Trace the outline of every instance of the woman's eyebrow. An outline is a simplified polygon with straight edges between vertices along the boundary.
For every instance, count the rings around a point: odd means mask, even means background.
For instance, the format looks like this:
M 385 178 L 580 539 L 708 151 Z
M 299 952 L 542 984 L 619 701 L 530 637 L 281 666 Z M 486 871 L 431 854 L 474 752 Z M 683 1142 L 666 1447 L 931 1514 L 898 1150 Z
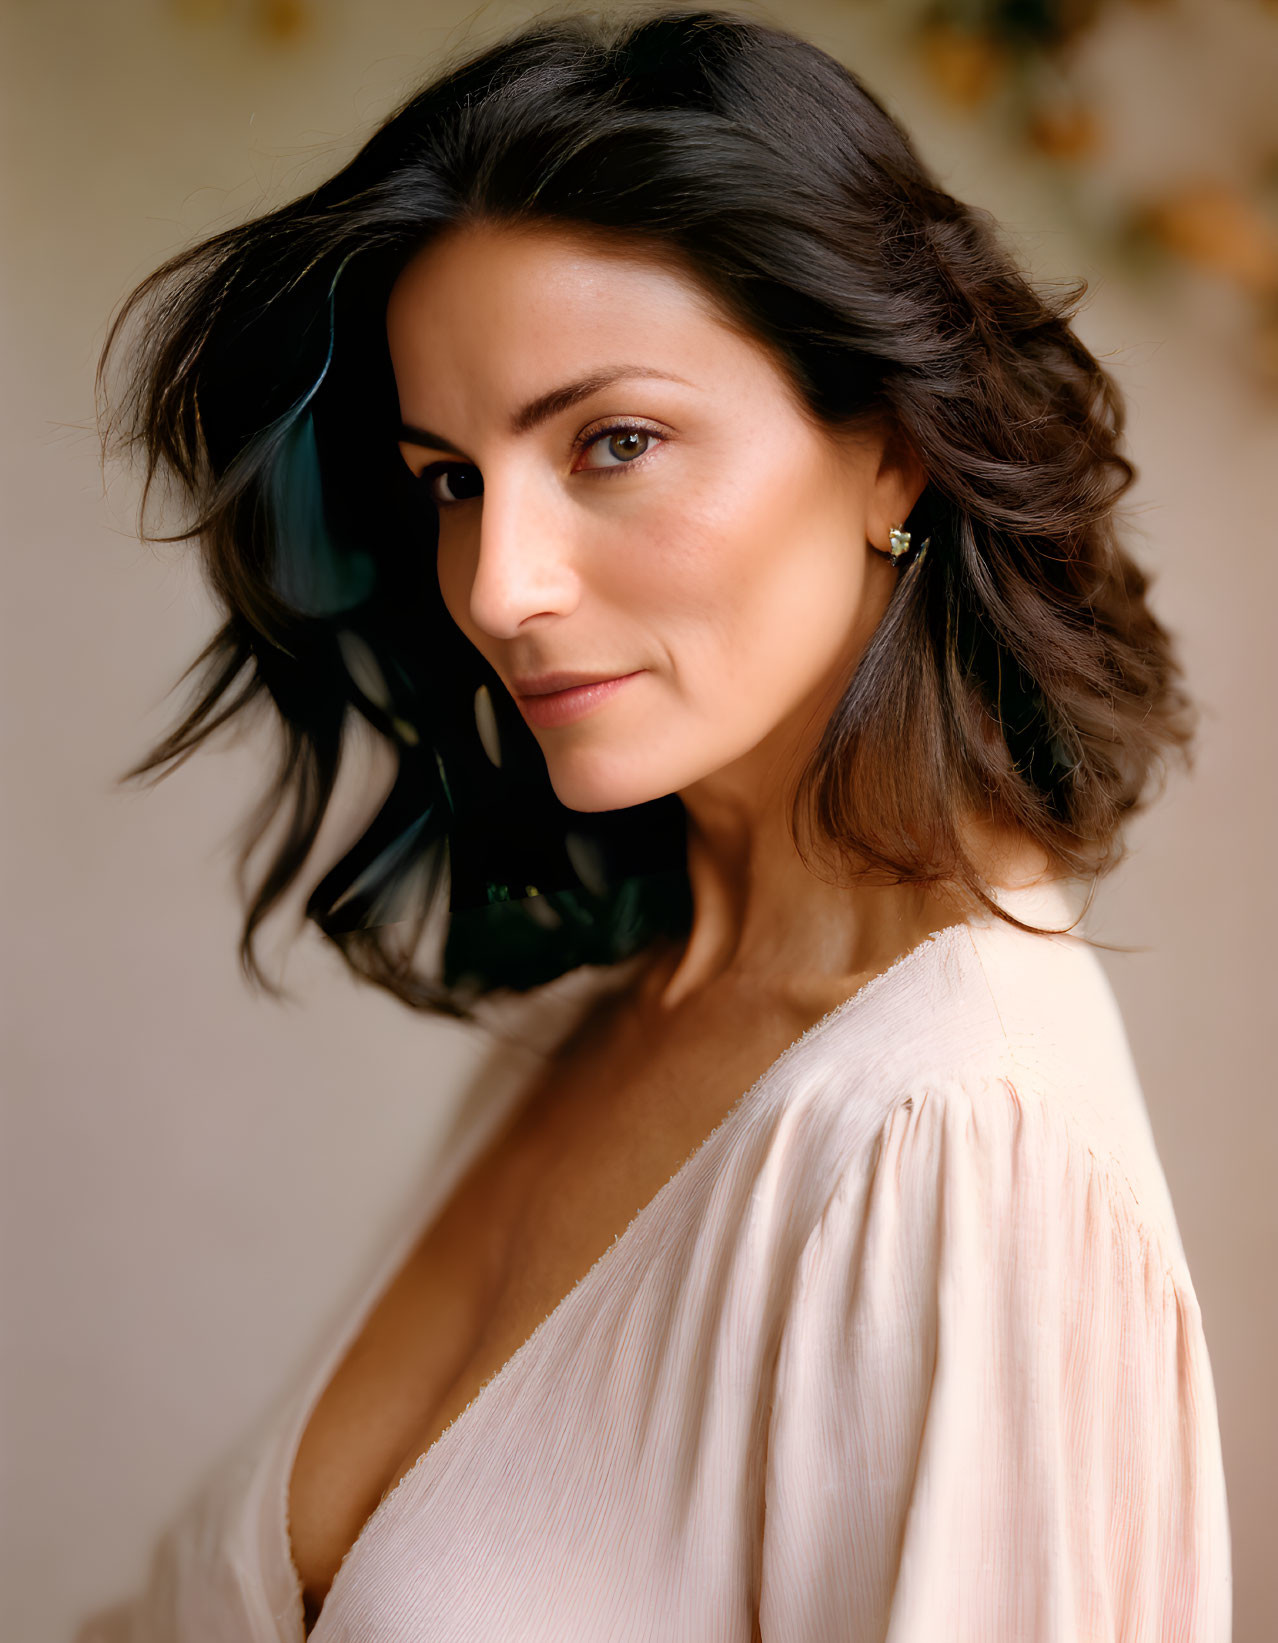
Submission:
M 543 393 L 520 408 L 510 419 L 509 430 L 515 436 L 525 434 L 564 410 L 624 378 L 655 378 L 678 382 L 691 387 L 685 379 L 673 373 L 642 365 L 632 364 L 604 368 L 578 380 Z M 400 426 L 399 439 L 406 443 L 464 454 L 452 441 L 421 427 L 404 421 Z

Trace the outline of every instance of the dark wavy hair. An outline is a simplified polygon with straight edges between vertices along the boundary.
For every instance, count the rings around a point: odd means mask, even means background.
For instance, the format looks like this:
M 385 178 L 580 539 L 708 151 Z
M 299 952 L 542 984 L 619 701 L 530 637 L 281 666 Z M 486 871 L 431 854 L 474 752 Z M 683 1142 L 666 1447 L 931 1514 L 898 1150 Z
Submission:
M 245 826 L 239 876 L 247 904 L 239 955 L 248 977 L 275 994 L 254 956 L 255 930 L 305 868 L 334 788 L 347 734 L 361 717 L 394 749 L 395 779 L 359 838 L 310 890 L 305 911 L 356 972 L 414 1006 L 470 1019 L 479 996 L 526 991 L 584 963 L 612 964 L 691 924 L 684 807 L 675 793 L 621 811 L 581 814 L 557 801 L 539 747 L 500 682 L 445 611 L 433 569 L 437 517 L 402 460 L 384 316 L 391 284 L 412 255 L 451 224 L 557 225 L 634 243 L 693 276 L 731 320 L 773 353 L 819 425 L 891 427 L 919 453 L 928 481 L 905 527 L 931 544 L 904 572 L 793 796 L 792 838 L 802 816 L 860 872 L 953 887 L 1007 920 L 966 849 L 958 818 L 975 813 L 1036 842 L 1060 874 L 1098 879 L 1126 854 L 1119 830 L 1175 750 L 1190 764 L 1195 715 L 1169 635 L 1147 605 L 1148 577 L 1116 538 L 1115 506 L 1135 474 L 1119 447 L 1125 415 L 1121 392 L 1069 325 L 1088 283 L 1039 290 L 1018 267 L 990 214 L 954 199 L 927 173 L 902 130 L 853 73 L 815 45 L 727 10 L 661 10 L 545 17 L 452 64 L 403 102 L 338 173 L 304 196 L 181 251 L 139 284 L 115 313 L 98 366 L 98 390 L 124 330 L 132 336 L 125 387 L 104 416 L 103 451 L 145 456 L 140 530 L 147 541 L 196 540 L 224 622 L 181 678 L 200 677 L 182 719 L 122 781 L 166 774 L 237 713 L 268 704 L 283 741 L 274 782 Z M 146 536 L 147 503 L 157 474 L 194 510 L 179 535 Z M 283 838 L 252 893 L 243 875 L 255 845 L 283 811 Z M 416 965 L 425 927 L 446 884 L 445 934 L 433 969 Z

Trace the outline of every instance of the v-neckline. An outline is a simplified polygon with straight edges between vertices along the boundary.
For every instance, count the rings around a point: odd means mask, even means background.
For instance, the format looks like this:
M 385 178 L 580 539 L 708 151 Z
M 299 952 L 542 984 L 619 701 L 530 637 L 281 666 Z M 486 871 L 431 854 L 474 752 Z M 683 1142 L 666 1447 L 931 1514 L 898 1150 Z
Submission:
M 305 1599 L 294 1557 L 288 1511 L 292 1474 L 304 1433 L 333 1374 L 385 1292 L 385 1281 L 356 1310 L 305 1391 L 300 1414 L 294 1405 L 294 1420 L 282 1463 L 282 1539 L 294 1591 L 293 1636 L 280 1643 L 324 1643 L 321 1630 L 344 1575 L 376 1523 L 384 1519 L 394 1498 L 424 1471 L 446 1438 L 477 1418 L 476 1412 L 504 1384 L 580 1293 L 616 1260 L 641 1223 L 647 1221 L 731 1126 L 752 1109 L 757 1100 L 802 1047 L 810 1047 L 813 1039 L 922 955 L 957 939 L 957 934 L 981 922 L 979 916 L 937 929 L 875 974 L 791 1041 L 735 1100 L 723 1116 L 532 1331 L 381 1497 L 341 1559 L 309 1634 L 305 1629 Z M 388 1262 L 377 1275 L 388 1282 L 442 1213 L 454 1180 L 445 1180 L 423 1219 L 397 1240 Z M 480 1149 L 491 1136 L 486 1132 L 479 1141 Z

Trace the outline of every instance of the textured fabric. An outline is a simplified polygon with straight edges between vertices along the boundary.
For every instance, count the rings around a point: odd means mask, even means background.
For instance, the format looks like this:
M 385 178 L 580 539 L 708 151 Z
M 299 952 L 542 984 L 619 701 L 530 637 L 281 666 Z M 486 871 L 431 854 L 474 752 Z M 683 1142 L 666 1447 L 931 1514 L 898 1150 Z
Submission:
M 1034 936 L 987 915 L 932 935 L 792 1044 L 381 1503 L 343 1563 L 311 1636 L 315 1643 L 1147 1643 L 1227 1643 L 1230 1629 L 1229 1524 L 1211 1370 L 1198 1305 L 1120 1015 L 1099 959 L 1076 935 Z M 442 1203 L 464 1158 L 414 1216 L 300 1392 L 197 1498 L 160 1544 L 149 1590 L 80 1633 L 85 1643 L 300 1643 L 304 1624 L 285 1522 L 290 1465 L 309 1412 L 382 1287 Z M 1071 890 L 1057 886 L 1001 894 L 1006 906 L 1032 923 L 1068 924 L 1078 907 Z

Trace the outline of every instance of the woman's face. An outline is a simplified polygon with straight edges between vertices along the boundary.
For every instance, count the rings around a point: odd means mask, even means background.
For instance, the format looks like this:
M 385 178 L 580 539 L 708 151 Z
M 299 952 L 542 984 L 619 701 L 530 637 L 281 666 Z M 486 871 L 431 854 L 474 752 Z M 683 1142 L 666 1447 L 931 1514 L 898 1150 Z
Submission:
M 921 468 L 888 464 L 881 440 L 836 440 L 807 420 L 767 350 L 732 328 L 691 281 L 663 262 L 563 229 L 514 230 L 487 225 L 453 230 L 418 253 L 396 281 L 387 309 L 388 336 L 403 421 L 401 452 L 439 510 L 438 581 L 448 612 L 510 690 L 543 751 L 560 802 L 581 812 L 621 808 L 702 785 L 762 800 L 759 784 L 813 744 L 886 604 L 897 572 L 866 540 L 886 549 L 888 528 L 903 521 L 924 483 Z M 607 689 L 524 700 L 521 682 L 560 671 L 623 681 Z

